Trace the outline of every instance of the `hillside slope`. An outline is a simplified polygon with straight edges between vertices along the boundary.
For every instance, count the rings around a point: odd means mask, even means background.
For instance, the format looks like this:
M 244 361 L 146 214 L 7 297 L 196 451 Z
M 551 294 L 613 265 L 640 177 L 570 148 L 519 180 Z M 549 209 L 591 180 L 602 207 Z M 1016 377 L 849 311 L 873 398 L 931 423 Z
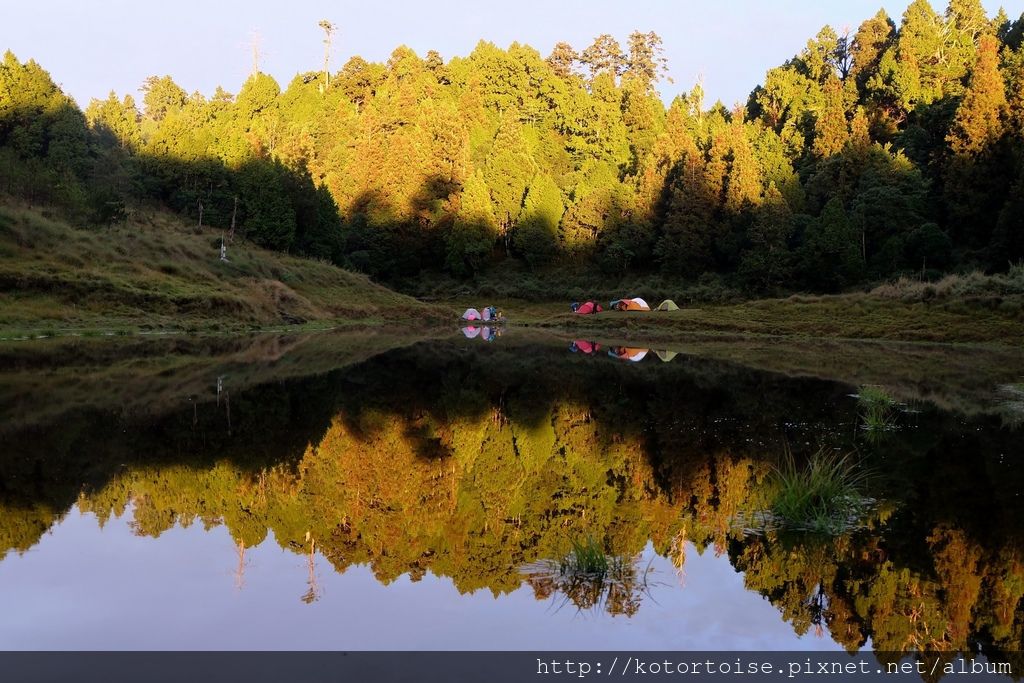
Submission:
M 220 229 L 196 229 L 167 214 L 151 213 L 110 228 L 79 229 L 41 210 L 0 205 L 0 330 L 9 333 L 86 330 L 219 330 L 310 324 L 374 323 L 387 321 L 424 322 L 443 319 L 447 313 L 373 283 L 368 278 L 327 264 L 268 251 L 237 239 L 227 250 L 228 262 L 219 260 Z

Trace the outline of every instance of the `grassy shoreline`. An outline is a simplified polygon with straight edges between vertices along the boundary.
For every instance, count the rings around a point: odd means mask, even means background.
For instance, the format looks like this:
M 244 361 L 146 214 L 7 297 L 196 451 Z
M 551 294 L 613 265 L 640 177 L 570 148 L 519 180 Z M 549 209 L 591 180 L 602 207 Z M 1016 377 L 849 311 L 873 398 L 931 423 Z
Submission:
M 876 297 L 866 293 L 832 296 L 758 300 L 744 303 L 689 307 L 670 312 L 606 312 L 584 316 L 572 314 L 566 304 L 508 303 L 504 311 L 513 325 L 563 331 L 575 334 L 641 338 L 652 341 L 669 341 L 694 335 L 725 335 L 770 338 L 868 340 L 1009 346 L 1024 346 L 1024 297 L 1002 297 L 998 300 L 980 301 L 911 302 Z
M 265 250 L 241 240 L 228 247 L 228 262 L 219 260 L 219 229 L 199 229 L 165 213 L 139 214 L 126 224 L 110 228 L 78 229 L 39 209 L 0 205 L 0 339 L 12 340 L 44 337 L 184 334 L 229 335 L 258 332 L 306 332 L 339 329 L 355 330 L 392 325 L 422 332 L 444 329 L 454 331 L 459 314 L 468 307 L 494 303 L 504 310 L 510 325 L 581 335 L 668 341 L 700 335 L 737 335 L 752 338 L 835 339 L 1024 346 L 1024 267 L 1017 266 L 1004 276 L 950 276 L 936 284 L 903 281 L 862 293 L 684 306 L 673 312 L 606 312 L 588 317 L 571 314 L 567 302 L 536 303 L 501 297 L 457 297 L 441 302 L 424 302 L 372 282 L 366 277 L 325 263 Z

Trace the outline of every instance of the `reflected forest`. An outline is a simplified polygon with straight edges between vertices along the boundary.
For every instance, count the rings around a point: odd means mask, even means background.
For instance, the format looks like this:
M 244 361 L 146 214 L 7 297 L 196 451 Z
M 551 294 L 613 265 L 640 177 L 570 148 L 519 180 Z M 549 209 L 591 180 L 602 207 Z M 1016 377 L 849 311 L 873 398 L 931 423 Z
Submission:
M 319 553 L 337 572 L 367 564 L 381 584 L 429 574 L 449 578 L 460 593 L 486 591 L 498 596 L 526 586 L 559 609 L 624 618 L 655 608 L 660 584 L 685 580 L 687 550 L 727 557 L 748 590 L 764 595 L 798 634 L 819 634 L 852 651 L 869 644 L 878 652 L 977 650 L 997 659 L 1014 658 L 1024 637 L 1024 541 L 1018 423 L 995 405 L 967 412 L 939 408 L 934 402 L 894 397 L 889 429 L 873 430 L 868 408 L 883 389 L 770 372 L 694 355 L 651 351 L 642 363 L 575 351 L 583 343 L 509 334 L 489 344 L 476 339 L 427 340 L 317 372 L 299 346 L 300 365 L 266 361 L 277 376 L 246 378 L 241 364 L 220 378 L 208 368 L 194 373 L 203 382 L 189 385 L 184 362 L 139 384 L 161 400 L 125 408 L 129 385 L 102 392 L 116 377 L 81 378 L 89 400 L 53 391 L 50 415 L 32 409 L 3 423 L 4 454 L 0 462 L 0 548 L 9 555 L 28 552 L 73 507 L 94 514 L 99 524 L 127 515 L 135 535 L 154 538 L 178 526 L 226 527 L 237 547 L 241 573 L 246 550 L 269 539 L 300 557 Z M 870 476 L 862 491 L 871 501 L 847 527 L 820 535 L 755 524 L 759 512 L 771 508 L 775 481 L 787 458 L 805 464 L 821 452 L 853 453 Z M 650 576 L 638 555 L 649 544 L 676 567 L 679 576 Z M 4 359 L 25 373 L 33 369 L 31 353 L 18 352 Z M 245 353 L 276 354 L 275 343 Z M 306 602 L 318 599 L 313 578 Z M 325 347 L 337 357 L 337 338 Z

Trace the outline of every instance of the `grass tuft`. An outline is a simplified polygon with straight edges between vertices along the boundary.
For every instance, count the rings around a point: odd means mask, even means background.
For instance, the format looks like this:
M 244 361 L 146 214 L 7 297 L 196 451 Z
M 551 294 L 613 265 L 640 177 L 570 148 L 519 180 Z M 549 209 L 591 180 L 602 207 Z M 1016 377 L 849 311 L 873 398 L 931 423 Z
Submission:
M 860 388 L 857 396 L 862 422 L 862 428 L 867 431 L 870 435 L 877 436 L 897 429 L 896 414 L 897 403 L 893 398 L 883 387 L 875 385 L 865 385 Z
M 814 454 L 803 466 L 798 466 L 791 452 L 787 451 L 782 463 L 775 468 L 772 479 L 773 489 L 771 512 L 775 525 L 786 529 L 836 535 L 856 527 L 863 513 L 873 502 L 862 493 L 870 474 L 858 465 L 850 455 L 827 451 L 823 449 Z

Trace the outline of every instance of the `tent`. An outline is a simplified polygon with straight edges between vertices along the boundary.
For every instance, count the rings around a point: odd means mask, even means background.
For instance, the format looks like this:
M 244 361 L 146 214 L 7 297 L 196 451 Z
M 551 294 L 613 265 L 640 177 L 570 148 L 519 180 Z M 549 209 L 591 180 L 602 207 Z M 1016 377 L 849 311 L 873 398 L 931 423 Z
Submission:
M 666 299 L 658 305 L 656 310 L 661 311 L 672 311 L 679 310 L 678 305 L 673 301 L 669 299 Z
M 650 310 L 649 304 L 643 299 L 639 297 L 635 297 L 630 300 L 640 307 L 638 310 Z
M 473 326 L 468 326 L 461 329 L 466 338 L 470 338 L 471 339 L 476 337 L 480 334 L 481 328 Z
M 656 350 L 655 352 L 660 359 L 664 362 L 669 362 L 673 360 L 676 356 L 677 352 L 669 350 Z
M 473 308 L 468 308 L 462 316 L 462 319 L 471 321 L 478 320 L 482 320 L 483 318 L 481 314 L 477 309 Z
M 576 308 L 574 313 L 581 314 L 592 314 L 600 312 L 603 310 L 600 305 L 593 301 L 587 301 Z
M 638 297 L 636 298 L 615 300 L 610 303 L 610 307 L 615 310 L 626 311 L 650 311 L 650 308 L 646 301 Z

